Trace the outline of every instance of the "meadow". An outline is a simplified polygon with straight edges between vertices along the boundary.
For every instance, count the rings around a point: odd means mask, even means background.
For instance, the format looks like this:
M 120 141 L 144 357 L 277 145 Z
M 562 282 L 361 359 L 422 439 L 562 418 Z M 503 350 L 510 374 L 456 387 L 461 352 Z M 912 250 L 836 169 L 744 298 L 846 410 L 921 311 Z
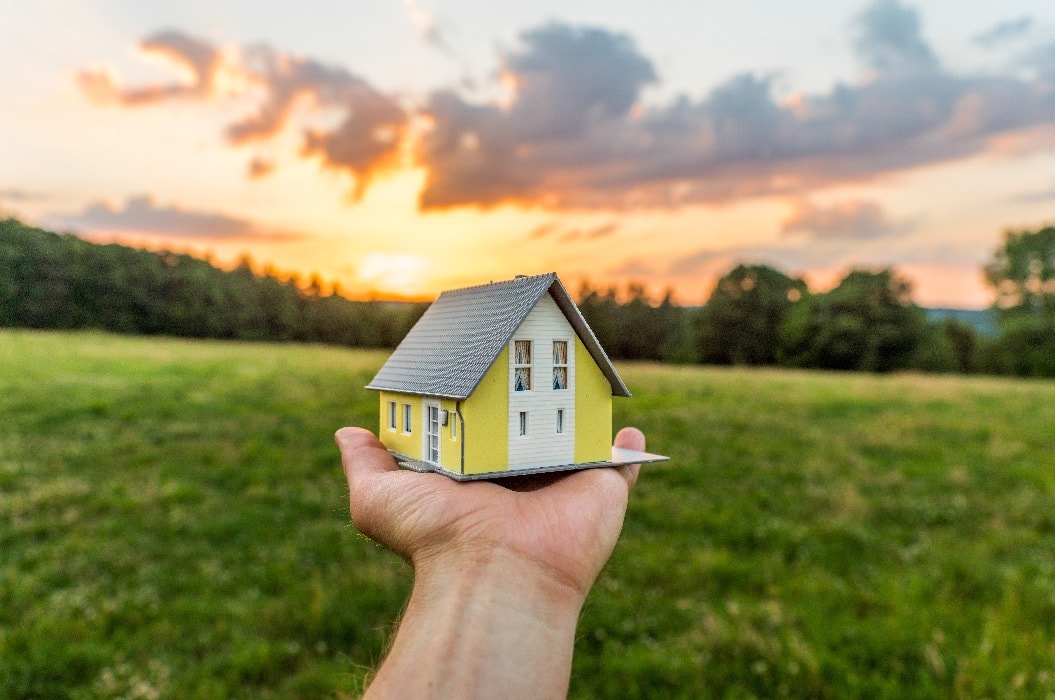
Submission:
M 570 689 L 572 697 L 1037 697 L 1055 694 L 1055 382 L 934 376 L 845 374 L 620 364 L 634 398 L 615 402 L 615 423 L 643 428 L 651 450 L 672 456 L 670 463 L 645 467 L 631 502 L 622 539 L 583 610 Z M 0 330 L 0 697 L 95 698 L 355 697 L 382 656 L 411 585 L 405 563 L 356 533 L 347 515 L 347 495 L 332 434 L 341 425 L 377 426 L 376 396 L 363 389 L 386 353 L 300 345 L 277 345 Z

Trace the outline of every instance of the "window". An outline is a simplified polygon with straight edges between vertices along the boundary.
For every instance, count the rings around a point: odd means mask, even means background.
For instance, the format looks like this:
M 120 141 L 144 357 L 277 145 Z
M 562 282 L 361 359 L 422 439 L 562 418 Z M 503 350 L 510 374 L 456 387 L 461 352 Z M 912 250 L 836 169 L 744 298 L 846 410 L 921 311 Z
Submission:
M 388 401 L 388 429 L 393 431 L 397 429 L 397 411 L 396 402 L 392 401 Z
M 568 387 L 568 343 L 565 341 L 553 341 L 553 375 L 552 388 L 555 390 L 566 390 Z
M 516 340 L 514 343 L 514 391 L 531 391 L 531 340 Z
M 528 416 L 527 412 L 519 412 L 519 436 L 527 436 L 528 432 Z
M 557 409 L 556 432 L 558 434 L 564 434 L 564 409 Z
M 458 440 L 458 414 L 453 412 L 448 413 L 450 424 L 450 440 Z
M 409 404 L 403 404 L 403 432 L 409 434 L 412 432 L 412 406 Z

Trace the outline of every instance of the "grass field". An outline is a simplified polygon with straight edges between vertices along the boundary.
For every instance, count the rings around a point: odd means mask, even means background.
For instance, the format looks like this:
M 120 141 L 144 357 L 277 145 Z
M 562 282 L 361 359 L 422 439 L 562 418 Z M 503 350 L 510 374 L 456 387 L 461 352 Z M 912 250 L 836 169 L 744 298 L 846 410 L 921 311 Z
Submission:
M 616 401 L 616 424 L 637 424 L 649 437 L 649 449 L 672 456 L 671 463 L 646 467 L 631 502 L 623 538 L 583 611 L 570 692 L 577 697 L 1040 697 L 1055 694 L 1055 383 L 972 378 L 849 375 L 621 365 L 634 399 Z M 331 433 L 345 423 L 376 427 L 376 397 L 362 388 L 385 357 L 379 352 L 0 330 L 0 697 L 324 697 L 357 695 L 389 639 L 410 586 L 409 570 L 399 559 L 359 536 L 348 522 L 345 487 Z

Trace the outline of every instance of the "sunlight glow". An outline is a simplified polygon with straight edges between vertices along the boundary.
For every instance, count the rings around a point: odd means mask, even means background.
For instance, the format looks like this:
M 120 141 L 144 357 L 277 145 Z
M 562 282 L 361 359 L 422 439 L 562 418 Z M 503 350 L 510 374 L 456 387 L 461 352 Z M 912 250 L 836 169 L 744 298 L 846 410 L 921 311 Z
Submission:
M 382 290 L 387 293 L 396 293 L 406 297 L 419 296 L 427 287 L 425 283 L 425 275 L 429 268 L 429 261 L 423 256 L 415 254 L 397 253 L 370 253 L 362 258 L 359 264 L 357 275 L 362 284 L 372 290 Z

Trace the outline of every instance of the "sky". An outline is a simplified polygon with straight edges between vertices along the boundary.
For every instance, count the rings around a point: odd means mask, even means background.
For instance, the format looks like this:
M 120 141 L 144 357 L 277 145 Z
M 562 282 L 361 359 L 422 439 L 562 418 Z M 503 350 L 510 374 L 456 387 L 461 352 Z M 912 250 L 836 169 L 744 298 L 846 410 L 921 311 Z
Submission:
M 683 304 L 702 304 L 718 278 L 740 263 L 770 265 L 826 290 L 852 268 L 894 267 L 912 282 L 919 304 L 980 309 L 993 301 L 981 271 L 1008 230 L 1034 229 L 1055 221 L 1055 6 L 1048 0 L 1006 0 L 1000 3 L 805 0 L 798 2 L 687 3 L 673 0 L 498 3 L 473 0 L 339 0 L 137 3 L 130 0 L 0 0 L 0 213 L 90 239 L 191 252 L 227 265 L 248 254 L 258 266 L 334 282 L 349 296 L 429 298 L 446 289 L 556 270 L 567 286 L 643 284 L 657 298 L 668 290 Z

